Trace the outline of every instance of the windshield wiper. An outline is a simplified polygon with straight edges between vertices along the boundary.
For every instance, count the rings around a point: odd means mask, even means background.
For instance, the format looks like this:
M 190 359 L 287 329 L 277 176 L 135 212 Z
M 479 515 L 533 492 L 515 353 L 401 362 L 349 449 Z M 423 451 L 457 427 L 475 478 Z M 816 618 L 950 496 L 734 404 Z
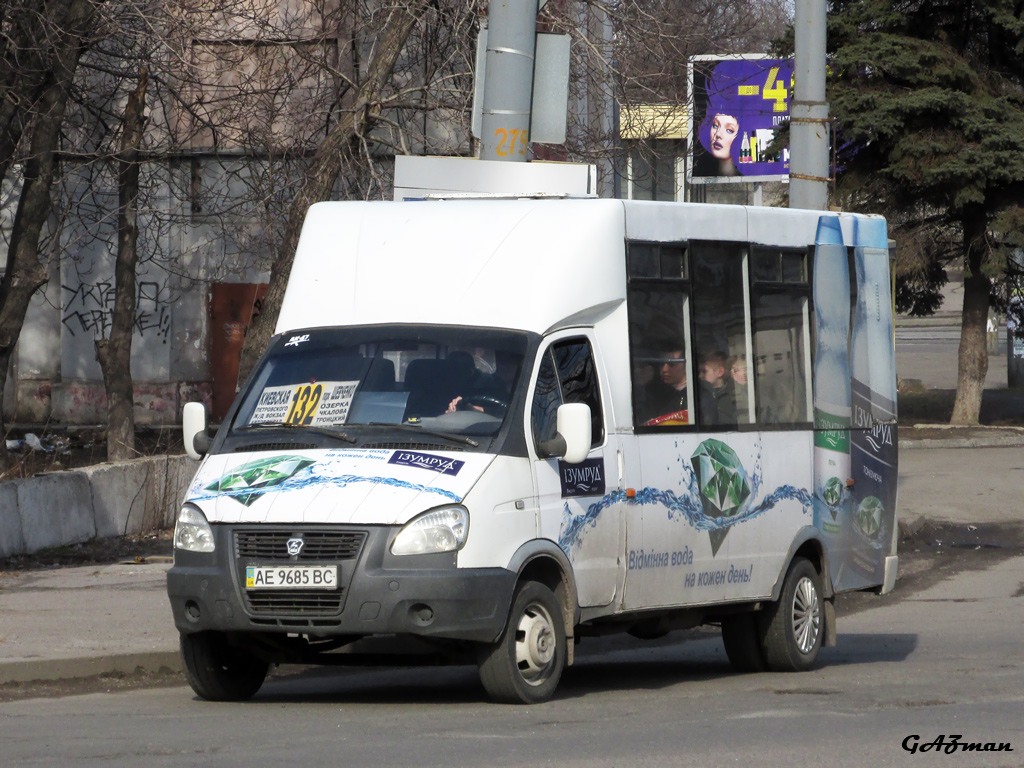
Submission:
M 281 422 L 264 422 L 234 428 L 238 432 L 268 429 L 299 429 L 323 436 L 344 441 L 351 444 L 357 443 L 357 439 L 342 431 L 336 431 L 321 427 Z
M 364 426 L 385 427 L 416 431 L 422 434 L 449 440 L 455 442 L 460 442 L 475 447 L 479 447 L 479 443 L 469 437 L 425 429 L 421 426 L 416 424 L 402 423 L 369 422 Z

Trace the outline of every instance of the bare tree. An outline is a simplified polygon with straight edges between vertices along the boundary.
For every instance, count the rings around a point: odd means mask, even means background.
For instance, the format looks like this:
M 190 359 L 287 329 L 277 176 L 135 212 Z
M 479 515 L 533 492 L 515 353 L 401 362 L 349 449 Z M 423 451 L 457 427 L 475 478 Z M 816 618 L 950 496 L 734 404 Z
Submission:
M 138 259 L 137 245 L 138 241 L 139 152 L 145 123 L 145 97 L 148 84 L 148 70 L 144 68 L 140 71 L 137 89 L 129 97 L 125 112 L 120 154 L 117 159 L 119 200 L 117 229 L 118 237 L 115 276 L 115 299 L 109 338 L 96 341 L 96 354 L 102 370 L 107 396 L 107 454 L 109 462 L 134 458 L 135 433 L 133 383 L 130 370 L 132 339 L 136 312 L 136 270 Z
M 287 219 L 273 264 L 263 311 L 250 330 L 243 349 L 239 375 L 241 380 L 246 377 L 272 335 L 306 211 L 311 204 L 326 199 L 334 188 L 342 170 L 350 167 L 365 145 L 372 140 L 370 134 L 381 121 L 386 104 L 384 96 L 404 47 L 414 26 L 429 4 L 424 0 L 412 0 L 408 3 L 391 7 L 372 51 L 365 75 L 354 92 L 350 101 L 318 146 L 288 207 Z
M 10 125 L 32 123 L 27 155 L 23 162 L 22 185 L 6 267 L 0 287 L 0 393 L 4 389 L 15 344 L 20 334 L 31 297 L 47 280 L 48 266 L 39 253 L 40 237 L 51 211 L 51 187 L 55 175 L 62 124 L 74 76 L 83 53 L 91 43 L 100 0 L 71 0 L 66 3 L 53 3 L 52 16 L 33 14 L 28 18 L 4 18 L 10 24 L 24 23 L 34 28 L 27 34 L 37 45 L 37 55 L 31 57 L 27 86 L 12 85 L 8 93 L 25 93 L 38 90 L 38 98 L 11 117 Z M 48 69 L 37 89 L 29 87 L 37 79 L 36 62 L 46 62 Z M 7 465 L 6 443 L 0 440 L 0 463 Z M 15 60 L 18 51 L 5 51 Z M 5 167 L 10 168 L 14 163 L 8 159 Z M 9 145 L 11 153 L 17 148 Z

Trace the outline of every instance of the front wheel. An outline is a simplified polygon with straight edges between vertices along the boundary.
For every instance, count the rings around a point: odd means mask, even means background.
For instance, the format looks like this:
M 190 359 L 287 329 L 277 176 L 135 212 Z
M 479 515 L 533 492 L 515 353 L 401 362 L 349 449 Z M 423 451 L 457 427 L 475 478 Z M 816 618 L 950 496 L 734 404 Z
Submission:
M 265 680 L 269 667 L 268 663 L 261 660 L 244 648 L 230 645 L 222 633 L 215 632 L 202 632 L 191 634 L 180 634 L 180 648 L 187 680 L 196 694 L 209 701 L 242 701 L 254 696 Z
M 557 686 L 566 661 L 567 651 L 565 628 L 562 609 L 557 599 L 550 589 L 538 582 L 524 582 L 517 590 L 505 631 L 497 642 L 487 647 L 481 655 L 479 666 L 480 679 L 489 696 L 496 702 L 521 704 L 540 703 L 550 698 Z
M 822 644 L 822 594 L 821 577 L 811 562 L 804 558 L 797 558 L 793 562 L 787 574 L 779 601 L 764 612 L 762 627 L 763 637 L 762 646 L 767 667 L 774 671 L 803 671 L 812 667 L 816 660 Z

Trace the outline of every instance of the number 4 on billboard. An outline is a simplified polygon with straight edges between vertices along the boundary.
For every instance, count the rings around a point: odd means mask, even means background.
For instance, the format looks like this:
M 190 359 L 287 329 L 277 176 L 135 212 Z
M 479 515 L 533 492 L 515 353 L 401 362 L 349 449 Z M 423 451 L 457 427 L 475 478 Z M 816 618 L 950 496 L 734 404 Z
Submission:
M 779 71 L 779 67 L 772 67 L 769 71 L 765 85 L 762 94 L 762 98 L 766 100 L 774 100 L 773 109 L 774 112 L 787 112 L 787 107 L 786 103 L 788 96 L 788 91 L 783 80 L 776 80 Z

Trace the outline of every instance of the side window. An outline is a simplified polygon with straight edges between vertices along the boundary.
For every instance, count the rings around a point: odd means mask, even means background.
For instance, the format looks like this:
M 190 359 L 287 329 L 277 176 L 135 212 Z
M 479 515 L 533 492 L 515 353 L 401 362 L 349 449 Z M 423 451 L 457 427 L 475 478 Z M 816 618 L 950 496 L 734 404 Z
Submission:
M 711 430 L 736 428 L 754 424 L 775 426 L 804 424 L 812 419 L 810 372 L 810 291 L 808 250 L 771 248 L 730 241 L 693 241 L 683 244 L 629 242 L 627 248 L 629 326 L 634 424 L 637 428 L 693 425 Z
M 690 296 L 687 251 L 685 244 L 663 244 L 630 242 L 627 249 L 629 332 L 634 426 L 665 428 L 695 423 L 691 407 L 694 389 L 690 337 Z
M 698 383 L 697 400 L 700 426 L 733 426 L 750 423 L 749 394 L 743 373 L 748 359 L 749 339 L 744 275 L 745 245 L 733 242 L 701 242 L 692 244 L 694 299 L 694 338 Z
M 585 403 L 590 407 L 592 419 L 592 445 L 599 445 L 604 439 L 603 426 L 604 422 L 596 369 L 589 342 L 585 339 L 570 339 L 553 344 L 543 353 L 531 411 L 532 430 L 535 444 L 554 438 L 556 431 L 556 414 L 558 406 L 564 403 Z
M 754 383 L 756 390 L 756 416 L 758 423 L 769 425 L 791 425 L 813 421 L 810 381 L 810 288 L 807 251 L 755 248 L 752 253 L 753 266 L 751 299 L 753 319 Z

